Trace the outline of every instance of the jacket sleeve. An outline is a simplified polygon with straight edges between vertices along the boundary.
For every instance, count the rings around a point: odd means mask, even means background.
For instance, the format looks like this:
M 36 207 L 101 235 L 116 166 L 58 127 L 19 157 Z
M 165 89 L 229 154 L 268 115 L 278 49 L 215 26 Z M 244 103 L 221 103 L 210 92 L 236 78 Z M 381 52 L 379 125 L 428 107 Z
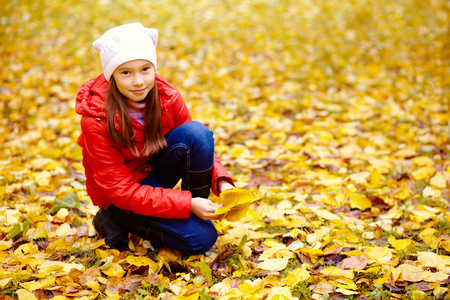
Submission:
M 190 214 L 191 196 L 191 192 L 171 189 L 155 188 L 146 185 L 142 186 L 134 180 L 132 175 L 125 163 L 124 158 L 119 148 L 108 135 L 104 122 L 98 121 L 91 117 L 83 117 L 81 121 L 81 126 L 84 137 L 84 143 L 83 154 L 89 165 L 92 172 L 93 182 L 93 187 L 96 195 L 108 200 L 116 206 L 125 210 L 129 210 L 142 215 L 165 218 L 188 218 Z
M 187 122 L 192 121 L 192 118 L 188 109 L 179 91 L 175 89 L 174 88 L 174 93 L 172 97 L 171 98 L 171 105 L 172 107 L 170 111 L 173 113 L 173 117 L 174 123 L 175 128 Z
M 214 194 L 217 196 L 220 194 L 217 184 L 219 178 L 223 178 L 227 180 L 228 182 L 234 186 L 235 186 L 234 182 L 232 178 L 227 171 L 217 156 L 215 154 L 214 159 L 214 166 L 212 178 L 212 183 L 211 188 Z
M 174 94 L 172 98 L 172 108 L 170 111 L 174 113 L 173 119 L 176 128 L 182 124 L 193 120 L 192 119 L 190 113 L 187 107 L 178 90 L 174 89 Z M 234 185 L 232 178 L 222 164 L 218 157 L 215 154 L 214 159 L 214 167 L 213 171 L 211 188 L 214 194 L 219 195 L 220 193 L 217 188 L 217 182 L 219 178 L 223 178 L 227 180 L 230 184 Z

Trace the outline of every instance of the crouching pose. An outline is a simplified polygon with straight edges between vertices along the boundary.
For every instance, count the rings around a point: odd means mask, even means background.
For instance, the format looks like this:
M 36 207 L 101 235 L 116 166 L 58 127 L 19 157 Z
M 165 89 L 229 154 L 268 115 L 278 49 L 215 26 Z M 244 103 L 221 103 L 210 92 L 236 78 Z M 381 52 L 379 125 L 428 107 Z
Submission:
M 94 204 L 101 207 L 94 219 L 94 226 L 100 237 L 112 248 L 121 250 L 128 249 L 129 232 L 150 241 L 156 247 L 166 247 L 178 250 L 189 255 L 205 253 L 213 246 L 217 238 L 217 232 L 211 221 L 219 217 L 214 213 L 219 206 L 207 199 L 211 190 L 217 195 L 226 190 L 235 187 L 232 179 L 215 155 L 213 133 L 202 124 L 193 120 L 178 90 L 157 74 L 156 46 L 159 32 L 152 28 L 146 28 L 139 22 L 111 28 L 93 43 L 100 57 L 103 74 L 82 84 L 76 99 L 76 112 L 81 115 L 81 133 L 78 142 L 83 149 L 83 163 L 85 170 L 87 190 Z M 173 189 L 181 178 L 181 190 Z

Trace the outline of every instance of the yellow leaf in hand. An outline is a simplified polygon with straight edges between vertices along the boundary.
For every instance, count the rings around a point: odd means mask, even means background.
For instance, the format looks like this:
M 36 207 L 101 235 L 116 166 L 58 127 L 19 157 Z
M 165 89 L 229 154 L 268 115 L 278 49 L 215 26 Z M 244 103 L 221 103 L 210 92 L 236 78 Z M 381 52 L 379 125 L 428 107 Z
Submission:
M 254 194 L 247 190 L 242 189 L 238 188 L 234 188 L 225 191 L 220 194 L 220 199 L 223 205 L 223 206 L 216 210 L 216 214 L 220 215 L 224 214 L 224 218 L 231 222 L 235 222 L 246 216 L 248 209 L 252 203 L 258 199 Z

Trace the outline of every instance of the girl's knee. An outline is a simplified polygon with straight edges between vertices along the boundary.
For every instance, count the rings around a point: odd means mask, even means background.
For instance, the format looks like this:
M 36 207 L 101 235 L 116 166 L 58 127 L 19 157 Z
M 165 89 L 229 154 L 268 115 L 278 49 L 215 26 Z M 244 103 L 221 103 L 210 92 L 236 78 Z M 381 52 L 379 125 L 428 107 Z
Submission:
M 206 230 L 200 230 L 194 235 L 186 239 L 186 247 L 185 252 L 190 255 L 194 255 L 203 254 L 211 249 L 214 245 L 217 240 L 218 236 L 217 230 L 211 223 L 211 227 Z
M 185 136 L 189 136 L 195 143 L 198 143 L 203 144 L 207 146 L 214 146 L 214 141 L 213 134 L 206 126 L 199 122 L 195 121 L 191 121 L 180 126 L 184 126 L 185 134 Z

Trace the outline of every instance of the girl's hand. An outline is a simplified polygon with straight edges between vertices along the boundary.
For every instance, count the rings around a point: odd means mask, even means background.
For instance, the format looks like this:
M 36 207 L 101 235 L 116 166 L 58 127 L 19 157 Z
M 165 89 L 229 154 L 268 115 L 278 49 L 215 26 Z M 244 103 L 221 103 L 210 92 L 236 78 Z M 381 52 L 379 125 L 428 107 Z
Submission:
M 198 216 L 200 218 L 204 220 L 218 220 L 221 216 L 216 214 L 215 213 L 216 210 L 222 206 L 215 204 L 211 201 L 208 199 L 197 197 L 193 198 L 192 197 L 191 208 L 191 212 Z
M 217 187 L 219 192 L 221 193 L 225 191 L 226 190 L 230 189 L 235 188 L 232 184 L 230 184 L 227 180 L 223 178 L 219 178 L 217 182 Z

